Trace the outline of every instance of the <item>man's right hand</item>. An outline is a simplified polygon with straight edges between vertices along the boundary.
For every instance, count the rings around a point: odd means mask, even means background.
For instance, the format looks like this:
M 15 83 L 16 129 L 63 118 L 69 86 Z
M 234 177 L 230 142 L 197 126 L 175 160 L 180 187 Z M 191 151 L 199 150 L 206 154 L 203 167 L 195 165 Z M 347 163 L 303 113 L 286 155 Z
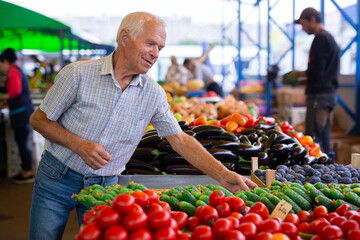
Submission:
M 111 159 L 111 157 L 109 153 L 105 151 L 101 145 L 97 143 L 90 141 L 85 140 L 81 145 L 77 153 L 83 160 L 88 166 L 95 170 L 97 170 L 103 168 Z

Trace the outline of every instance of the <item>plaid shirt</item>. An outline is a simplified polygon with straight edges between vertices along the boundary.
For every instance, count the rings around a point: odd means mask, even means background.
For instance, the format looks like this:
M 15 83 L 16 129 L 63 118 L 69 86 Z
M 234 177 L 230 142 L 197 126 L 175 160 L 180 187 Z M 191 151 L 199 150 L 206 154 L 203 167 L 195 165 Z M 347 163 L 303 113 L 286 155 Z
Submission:
M 58 74 L 53 85 L 42 102 L 40 108 L 50 120 L 55 121 L 72 133 L 85 139 L 99 143 L 111 155 L 112 160 L 100 170 L 93 170 L 76 154 L 67 148 L 46 140 L 45 149 L 60 161 L 74 170 L 82 174 L 103 176 L 118 175 L 125 169 L 126 164 L 135 150 L 150 121 L 158 131 L 159 136 L 166 136 L 173 135 L 182 131 L 170 110 L 165 92 L 156 82 L 146 75 L 139 75 L 133 78 L 130 84 L 123 92 L 113 73 L 112 54 L 108 56 L 100 59 L 73 63 L 63 68 Z

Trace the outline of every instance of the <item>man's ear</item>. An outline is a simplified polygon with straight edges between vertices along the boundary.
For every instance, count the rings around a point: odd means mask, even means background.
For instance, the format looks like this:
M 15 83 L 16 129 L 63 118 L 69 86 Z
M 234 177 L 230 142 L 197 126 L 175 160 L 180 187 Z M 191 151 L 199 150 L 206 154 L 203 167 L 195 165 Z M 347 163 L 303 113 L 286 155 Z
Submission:
M 122 46 L 126 46 L 126 45 L 128 42 L 130 37 L 130 33 L 128 29 L 122 29 L 120 32 L 119 41 Z

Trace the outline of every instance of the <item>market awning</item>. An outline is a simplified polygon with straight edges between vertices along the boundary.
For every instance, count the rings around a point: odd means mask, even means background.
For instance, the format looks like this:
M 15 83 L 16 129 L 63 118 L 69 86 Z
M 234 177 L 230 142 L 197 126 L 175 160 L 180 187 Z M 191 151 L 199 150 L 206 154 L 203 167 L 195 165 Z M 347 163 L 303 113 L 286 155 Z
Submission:
M 108 55 L 115 47 L 106 45 L 95 43 L 73 34 L 71 31 L 70 27 L 58 21 L 41 14 L 14 4 L 2 1 L 0 1 L 0 51 L 10 47 L 18 51 L 25 49 L 34 49 L 46 52 L 62 52 L 62 50 L 99 49 L 105 49 Z

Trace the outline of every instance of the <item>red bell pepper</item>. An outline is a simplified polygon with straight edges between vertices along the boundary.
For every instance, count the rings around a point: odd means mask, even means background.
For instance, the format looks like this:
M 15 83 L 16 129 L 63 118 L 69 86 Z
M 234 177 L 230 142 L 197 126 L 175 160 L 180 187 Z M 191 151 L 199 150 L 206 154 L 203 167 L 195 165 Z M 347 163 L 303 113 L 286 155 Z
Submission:
M 196 126 L 203 125 L 207 124 L 207 121 L 205 116 L 201 116 L 199 117 L 190 123 L 189 126 Z
M 232 119 L 232 115 L 230 115 L 220 120 L 220 125 L 224 125 L 224 127 L 227 123 L 228 122 Z
M 306 146 L 312 146 L 314 144 L 313 141 L 312 137 L 308 135 L 307 135 L 302 138 L 300 140 L 301 145 L 305 147 Z
M 248 119 L 245 126 L 247 128 L 255 127 L 256 123 L 255 125 L 256 118 L 254 116 L 246 114 L 247 115 L 245 115 Z
M 234 121 L 229 121 L 226 125 L 226 126 L 225 130 L 229 132 L 234 132 L 237 127 L 238 127 L 238 123 L 237 123 Z
M 292 135 L 290 136 L 296 138 L 300 143 L 300 141 L 304 136 L 302 132 L 293 132 L 290 134 Z
M 319 144 L 318 143 L 314 143 L 314 144 L 310 146 L 309 153 L 310 156 L 317 156 L 320 152 L 321 149 Z

